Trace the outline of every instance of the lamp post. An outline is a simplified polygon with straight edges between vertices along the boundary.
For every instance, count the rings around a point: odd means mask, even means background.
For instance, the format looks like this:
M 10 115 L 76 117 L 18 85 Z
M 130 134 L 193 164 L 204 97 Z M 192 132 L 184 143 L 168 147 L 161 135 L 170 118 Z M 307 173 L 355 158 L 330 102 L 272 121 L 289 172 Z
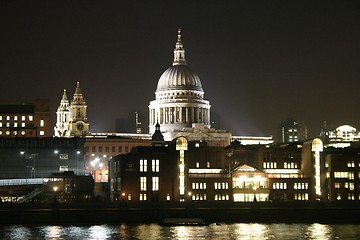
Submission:
M 79 175 L 79 156 L 81 152 L 79 151 L 77 151 L 76 154 L 76 165 L 77 163 L 76 167 L 77 165 L 76 170 L 76 174 Z
M 98 162 L 99 164 L 100 158 L 96 157 L 93 161 L 90 162 L 91 167 L 92 165 L 93 170 L 93 174 L 92 174 L 95 182 L 96 180 L 96 166 Z

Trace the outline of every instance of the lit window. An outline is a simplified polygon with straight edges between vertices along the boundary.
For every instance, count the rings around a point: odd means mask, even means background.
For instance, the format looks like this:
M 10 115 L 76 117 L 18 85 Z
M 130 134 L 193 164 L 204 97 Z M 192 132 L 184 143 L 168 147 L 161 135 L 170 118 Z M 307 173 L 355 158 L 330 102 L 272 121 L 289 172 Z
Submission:
M 338 193 L 336 198 L 337 200 L 341 200 L 341 194 Z
M 0 121 L 2 121 L 2 116 L 0 116 Z
M 170 201 L 171 200 L 170 195 L 171 194 L 167 194 L 166 199 L 168 201 Z
M 210 162 L 207 162 L 207 168 L 210 168 Z
M 3 125 L 1 121 L 0 123 L 0 127 L 3 127 Z
M 25 131 L 21 131 L 21 135 L 25 135 Z
M 14 124 L 15 129 L 16 128 L 18 127 L 18 123 L 16 121 Z
M 59 171 L 61 172 L 68 171 L 68 166 L 66 165 L 62 166 L 59 166 Z
M 140 201 L 146 201 L 147 199 L 147 195 L 145 194 L 140 194 Z
M 25 122 L 21 123 L 21 127 L 25 127 L 25 123 L 23 123 Z
M 140 191 L 146 191 L 147 189 L 147 181 L 146 177 L 140 177 Z
M 354 172 L 349 172 L 348 175 L 348 179 L 353 180 L 354 180 Z
M 44 136 L 45 132 L 44 131 L 40 131 L 40 136 Z
M 25 116 L 22 116 L 21 119 L 23 121 L 25 121 L 26 117 L 25 119 Z
M 348 172 L 334 172 L 334 178 L 348 178 L 348 174 L 349 176 Z
M 33 121 L 33 116 L 31 115 L 29 115 L 29 121 Z
M 201 145 L 199 143 L 195 143 L 195 147 L 197 148 Z
M 196 162 L 196 168 L 197 168 L 201 167 L 199 166 L 199 162 Z
M 59 154 L 59 159 L 63 160 L 67 160 L 68 158 L 68 154 Z
M 17 121 L 18 120 L 18 116 L 14 116 L 14 121 Z
M 10 131 L 6 131 L 6 135 L 10 135 Z
M 17 135 L 17 131 L 15 131 L 12 133 L 16 136 Z
M 10 127 L 10 123 L 8 121 L 6 124 L 6 127 Z
M 40 120 L 40 127 L 44 127 L 44 120 Z
M 152 161 L 152 172 L 159 172 L 159 160 L 157 159 L 155 160 L 154 158 Z
M 140 159 L 140 172 L 147 172 L 147 160 L 145 159 Z
M 2 135 L 2 131 L 0 131 L 0 135 Z
M 9 121 L 10 121 L 10 116 L 6 116 L 6 120 Z
M 159 177 L 152 177 L 152 190 L 154 191 L 158 191 L 159 189 Z
M 353 161 L 348 161 L 347 166 L 347 167 L 352 168 L 356 167 L 355 166 L 355 162 Z

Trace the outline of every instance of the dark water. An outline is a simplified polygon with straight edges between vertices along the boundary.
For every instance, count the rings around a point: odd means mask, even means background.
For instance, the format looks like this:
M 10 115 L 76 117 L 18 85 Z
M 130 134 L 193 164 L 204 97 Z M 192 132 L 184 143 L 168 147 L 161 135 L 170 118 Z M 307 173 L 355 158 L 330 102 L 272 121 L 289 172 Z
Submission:
M 315 239 L 319 240 L 332 239 L 360 239 L 360 225 L 355 225 L 351 224 L 345 225 L 311 224 L 261 224 L 236 223 L 232 224 L 227 224 L 203 226 L 186 226 L 166 227 L 158 226 L 157 224 L 119 225 L 70 226 L 41 226 L 19 225 L 0 226 L 0 239 L 91 239 L 144 239 L 148 240 L 155 239 L 257 239 Z

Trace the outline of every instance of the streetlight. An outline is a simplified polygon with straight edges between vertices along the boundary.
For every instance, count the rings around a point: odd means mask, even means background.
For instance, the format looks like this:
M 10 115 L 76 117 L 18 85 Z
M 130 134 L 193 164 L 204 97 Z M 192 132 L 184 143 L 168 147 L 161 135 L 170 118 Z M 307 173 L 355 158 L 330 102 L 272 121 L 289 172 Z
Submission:
M 97 157 L 92 161 L 90 163 L 93 168 L 93 177 L 96 182 L 96 164 L 101 160 L 99 159 L 101 158 Z
M 81 152 L 79 151 L 76 152 L 77 164 L 77 171 L 76 172 L 78 176 L 79 174 L 79 156 Z

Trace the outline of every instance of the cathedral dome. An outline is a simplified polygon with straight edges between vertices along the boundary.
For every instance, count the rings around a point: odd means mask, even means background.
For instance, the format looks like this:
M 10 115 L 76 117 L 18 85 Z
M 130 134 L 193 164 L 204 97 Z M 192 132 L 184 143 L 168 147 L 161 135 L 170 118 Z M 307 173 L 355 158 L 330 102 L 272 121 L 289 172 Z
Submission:
M 175 65 L 170 67 L 161 75 L 161 76 L 158 82 L 157 89 L 156 91 L 173 90 L 192 90 L 203 91 L 200 79 L 199 78 L 196 74 L 192 73 L 190 69 L 185 65 Z

